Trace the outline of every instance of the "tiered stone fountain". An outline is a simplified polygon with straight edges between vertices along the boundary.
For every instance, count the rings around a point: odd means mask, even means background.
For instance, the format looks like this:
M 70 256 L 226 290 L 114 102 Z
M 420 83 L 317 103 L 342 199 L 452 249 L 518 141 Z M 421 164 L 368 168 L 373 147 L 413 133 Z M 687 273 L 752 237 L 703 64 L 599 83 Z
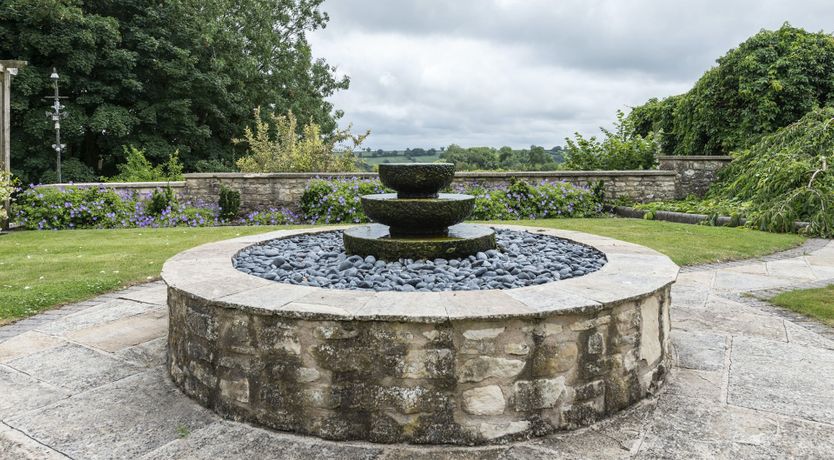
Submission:
M 454 174 L 454 165 L 447 163 L 401 163 L 379 165 L 379 176 L 383 185 L 393 189 L 398 193 L 367 195 L 361 198 L 363 209 L 371 220 L 378 223 L 349 229 L 344 232 L 344 245 L 346 253 L 364 256 L 372 255 L 383 260 L 412 259 L 459 258 L 496 248 L 495 231 L 485 226 L 459 223 L 471 214 L 474 206 L 474 197 L 470 195 L 442 193 L 438 191 L 451 184 Z
M 670 289 L 679 268 L 665 256 L 641 246 L 578 232 L 508 226 L 521 240 L 495 252 L 496 234 L 489 228 L 458 223 L 473 209 L 471 196 L 435 194 L 451 180 L 451 165 L 382 165 L 380 176 L 398 194 L 363 196 L 363 206 L 375 225 L 345 228 L 343 254 L 334 229 L 281 231 L 209 244 L 179 254 L 165 263 L 162 276 L 167 284 L 170 314 L 167 367 L 174 382 L 184 393 L 227 418 L 330 439 L 468 445 L 519 439 L 587 425 L 627 407 L 650 394 L 662 383 L 669 364 Z M 514 260 L 509 251 L 539 252 L 524 259 L 535 277 L 523 278 L 518 265 L 508 270 L 509 284 L 476 283 L 486 270 Z M 568 259 L 590 251 L 606 259 L 604 266 L 570 265 Z M 436 282 L 397 284 L 390 279 L 407 276 L 409 283 L 442 275 L 452 273 L 442 287 Z M 566 272 L 559 274 L 550 259 L 564 259 Z M 364 286 L 343 280 L 361 276 Z M 551 249 L 554 241 L 567 252 Z

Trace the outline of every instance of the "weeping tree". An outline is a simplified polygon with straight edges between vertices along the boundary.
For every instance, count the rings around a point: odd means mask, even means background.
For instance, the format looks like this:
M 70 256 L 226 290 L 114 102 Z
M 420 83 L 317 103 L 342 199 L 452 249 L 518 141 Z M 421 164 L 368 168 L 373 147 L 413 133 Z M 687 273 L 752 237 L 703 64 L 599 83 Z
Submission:
M 112 175 L 124 160 L 125 144 L 141 148 L 155 165 L 165 161 L 176 150 L 188 170 L 204 162 L 231 165 L 238 153 L 231 141 L 242 134 L 254 107 L 263 105 L 282 113 L 291 110 L 303 120 L 312 119 L 326 133 L 334 132 L 340 113 L 325 99 L 336 91 L 348 88 L 348 79 L 335 77 L 334 69 L 323 60 L 314 58 L 305 34 L 325 26 L 329 17 L 319 8 L 323 0 L 164 0 L 3 0 L 0 4 L 0 56 L 29 60 L 29 67 L 18 75 L 13 106 L 13 170 L 25 180 L 37 181 L 52 167 L 51 126 L 44 114 L 46 97 L 52 87 L 48 77 L 53 66 L 58 68 L 69 117 L 62 122 L 68 157 L 79 161 L 79 174 Z
M 794 231 L 794 222 L 801 221 L 808 222 L 808 226 L 801 231 L 810 234 L 829 238 L 834 237 L 834 172 L 831 168 L 834 155 L 834 108 L 827 107 L 812 110 L 798 121 L 762 138 L 759 142 L 749 148 L 733 152 L 734 161 L 720 172 L 719 180 L 710 190 L 711 197 L 745 204 L 750 209 L 748 219 L 754 225 L 764 230 L 783 232 Z

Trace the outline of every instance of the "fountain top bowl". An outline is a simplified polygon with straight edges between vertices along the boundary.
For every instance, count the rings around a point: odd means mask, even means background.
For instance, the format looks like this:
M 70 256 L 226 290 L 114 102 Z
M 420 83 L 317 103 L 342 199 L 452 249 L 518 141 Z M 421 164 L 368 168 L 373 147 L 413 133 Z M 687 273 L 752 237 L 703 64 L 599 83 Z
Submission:
M 454 177 L 455 167 L 453 163 L 389 163 L 379 165 L 379 177 L 382 184 L 396 191 L 399 198 L 436 198 L 440 190 L 450 185 Z

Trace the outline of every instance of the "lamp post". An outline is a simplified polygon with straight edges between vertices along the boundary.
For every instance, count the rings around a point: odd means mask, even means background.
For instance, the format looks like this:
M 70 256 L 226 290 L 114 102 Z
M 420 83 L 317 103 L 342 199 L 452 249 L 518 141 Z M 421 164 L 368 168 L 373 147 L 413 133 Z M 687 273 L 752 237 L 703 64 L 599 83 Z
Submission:
M 62 118 L 66 117 L 66 113 L 61 111 L 65 108 L 60 102 L 60 100 L 66 98 L 59 95 L 59 89 L 58 85 L 59 75 L 54 67 L 50 78 L 54 84 L 54 95 L 51 99 L 53 100 L 52 110 L 45 113 L 54 122 L 54 126 L 56 138 L 55 142 L 52 146 L 56 153 L 56 168 L 57 182 L 62 183 L 61 164 L 62 154 L 67 145 L 61 143 L 60 134 L 60 130 L 61 126 L 60 122 Z

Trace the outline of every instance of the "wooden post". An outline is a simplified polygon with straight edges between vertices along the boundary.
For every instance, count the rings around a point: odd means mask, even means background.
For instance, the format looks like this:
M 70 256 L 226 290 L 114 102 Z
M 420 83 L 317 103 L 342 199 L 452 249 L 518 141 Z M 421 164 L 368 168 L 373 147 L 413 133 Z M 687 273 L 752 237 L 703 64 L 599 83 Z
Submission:
M 27 61 L 9 60 L 0 60 L 0 99 L 0 164 L 4 173 L 10 174 L 11 170 L 11 141 L 10 118 L 11 84 L 11 77 L 17 74 L 19 69 L 23 68 L 27 65 Z M 9 219 L 4 219 L 0 224 L 0 230 L 8 230 L 9 226 Z M 7 215 L 10 215 L 10 201 L 6 200 L 2 205 L 6 211 Z

